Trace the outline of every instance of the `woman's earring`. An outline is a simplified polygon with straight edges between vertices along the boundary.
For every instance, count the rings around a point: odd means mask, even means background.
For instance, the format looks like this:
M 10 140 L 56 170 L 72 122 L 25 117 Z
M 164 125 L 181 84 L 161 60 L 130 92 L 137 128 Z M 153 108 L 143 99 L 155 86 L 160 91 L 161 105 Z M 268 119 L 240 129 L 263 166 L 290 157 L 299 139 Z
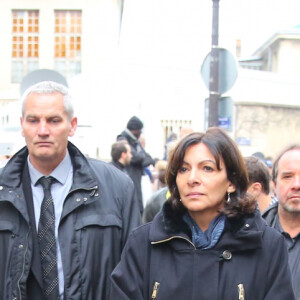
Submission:
M 182 202 L 181 198 L 180 197 L 179 201 Z
M 230 195 L 230 193 L 228 191 L 227 203 L 231 202 Z

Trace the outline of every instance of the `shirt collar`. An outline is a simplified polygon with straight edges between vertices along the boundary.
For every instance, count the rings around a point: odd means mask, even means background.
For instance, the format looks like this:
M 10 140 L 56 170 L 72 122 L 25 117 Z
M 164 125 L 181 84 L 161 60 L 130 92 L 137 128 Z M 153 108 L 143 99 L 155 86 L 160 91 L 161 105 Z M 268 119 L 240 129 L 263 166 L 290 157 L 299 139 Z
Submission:
M 58 166 L 53 170 L 49 176 L 53 177 L 62 184 L 66 183 L 70 168 L 72 168 L 72 164 L 69 152 L 68 153 L 68 149 L 64 158 Z M 30 161 L 29 157 L 29 155 L 27 159 L 28 164 L 29 172 L 32 184 L 35 185 L 40 178 L 45 175 L 40 172 L 34 168 Z

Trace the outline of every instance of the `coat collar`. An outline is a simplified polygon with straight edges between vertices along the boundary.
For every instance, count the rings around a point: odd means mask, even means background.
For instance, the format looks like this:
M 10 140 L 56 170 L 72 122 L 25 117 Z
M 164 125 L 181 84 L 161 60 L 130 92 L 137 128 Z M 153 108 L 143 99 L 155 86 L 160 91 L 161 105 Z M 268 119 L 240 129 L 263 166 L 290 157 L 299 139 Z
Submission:
M 232 251 L 246 250 L 260 248 L 262 241 L 262 235 L 266 225 L 262 219 L 259 212 L 257 211 L 253 214 L 245 216 L 238 219 L 237 218 L 233 219 L 226 218 L 225 228 L 221 238 L 215 247 L 215 249 L 229 249 Z M 153 220 L 149 234 L 150 242 L 155 243 L 172 240 L 178 237 L 187 240 L 191 243 L 191 231 L 187 224 L 182 220 L 182 214 L 175 212 L 172 208 L 170 202 L 166 201 L 160 213 Z
M 69 151 L 73 167 L 73 173 L 74 171 L 72 190 L 80 188 L 89 188 L 94 187 L 98 184 L 94 173 L 87 159 L 80 151 L 77 147 L 70 142 L 68 142 L 68 151 Z M 0 184 L 9 189 L 21 188 L 22 183 L 22 176 L 27 159 L 28 155 L 28 150 L 26 146 L 20 150 L 10 159 L 6 165 L 0 172 Z
M 131 133 L 131 131 L 126 128 L 119 136 L 118 134 L 117 140 L 119 140 L 123 138 L 123 139 L 125 138 L 128 142 L 130 145 L 134 145 L 138 143 L 138 139 Z
M 278 214 L 278 202 L 276 202 L 270 206 L 263 212 L 262 216 L 265 220 L 268 225 L 272 227 L 276 226 L 275 225 L 275 221 L 276 217 Z

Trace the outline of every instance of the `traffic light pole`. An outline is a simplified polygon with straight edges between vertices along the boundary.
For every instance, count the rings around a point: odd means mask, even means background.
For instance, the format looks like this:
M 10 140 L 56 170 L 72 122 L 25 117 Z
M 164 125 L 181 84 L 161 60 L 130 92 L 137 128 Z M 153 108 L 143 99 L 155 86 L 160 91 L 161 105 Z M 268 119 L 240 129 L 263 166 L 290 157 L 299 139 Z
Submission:
M 210 72 L 209 96 L 209 110 L 208 123 L 208 127 L 218 126 L 218 104 L 220 95 L 219 92 L 219 50 L 218 46 L 219 32 L 219 0 L 213 0 L 213 7 L 212 30 L 212 45 L 211 49 Z

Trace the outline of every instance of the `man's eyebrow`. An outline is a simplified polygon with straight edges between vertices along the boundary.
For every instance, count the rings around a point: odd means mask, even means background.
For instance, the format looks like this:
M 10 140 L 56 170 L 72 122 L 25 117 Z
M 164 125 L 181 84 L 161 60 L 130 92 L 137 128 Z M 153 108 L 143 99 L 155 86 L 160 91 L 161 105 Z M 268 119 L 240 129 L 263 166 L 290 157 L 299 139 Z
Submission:
M 289 175 L 293 173 L 293 171 L 284 171 L 279 174 L 281 175 Z
M 47 116 L 46 119 L 60 118 L 62 118 L 62 116 L 60 115 L 53 115 L 51 116 Z
M 38 116 L 33 114 L 29 114 L 24 117 L 28 118 L 38 118 Z

